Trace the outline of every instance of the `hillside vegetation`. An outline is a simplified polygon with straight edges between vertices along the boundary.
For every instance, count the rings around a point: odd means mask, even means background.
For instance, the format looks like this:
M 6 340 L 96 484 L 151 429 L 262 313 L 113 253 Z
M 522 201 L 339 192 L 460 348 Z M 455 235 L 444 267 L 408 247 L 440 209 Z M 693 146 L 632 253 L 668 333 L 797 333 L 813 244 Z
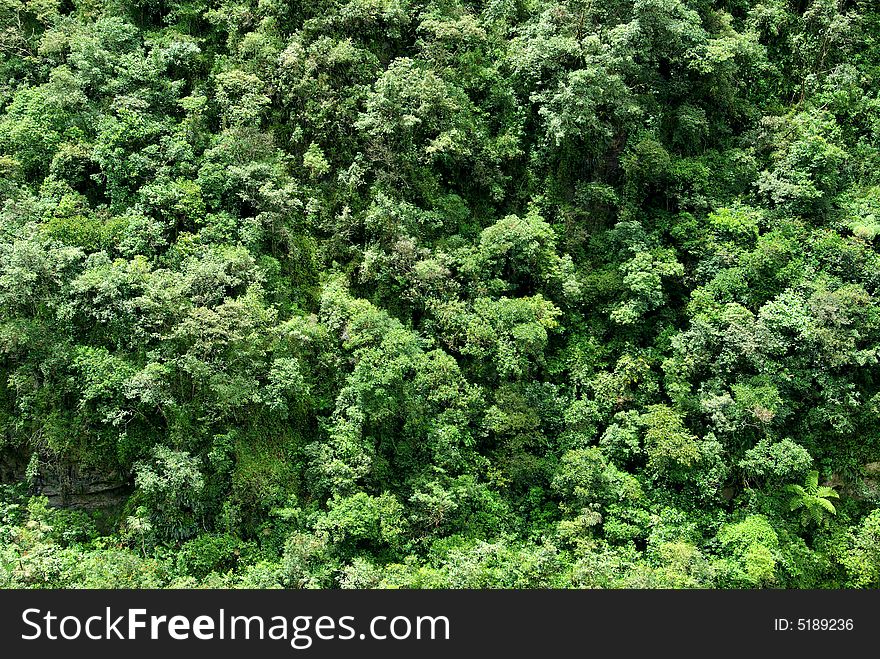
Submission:
M 0 0 L 0 475 L 0 587 L 396 587 L 807 588 L 880 586 L 880 12 L 873 0 L 95 0 Z

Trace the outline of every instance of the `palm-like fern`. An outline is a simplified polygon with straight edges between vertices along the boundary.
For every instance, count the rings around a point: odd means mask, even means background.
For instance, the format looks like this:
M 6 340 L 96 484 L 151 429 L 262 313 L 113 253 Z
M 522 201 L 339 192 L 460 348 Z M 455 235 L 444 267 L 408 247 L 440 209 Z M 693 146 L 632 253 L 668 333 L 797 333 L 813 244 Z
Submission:
M 792 494 L 789 504 L 791 511 L 802 509 L 802 518 L 805 524 L 811 520 L 817 523 L 821 523 L 826 512 L 832 515 L 836 515 L 836 509 L 829 499 L 838 499 L 839 495 L 832 487 L 824 486 L 819 486 L 819 472 L 814 470 L 809 472 L 803 485 L 793 484 L 786 486 L 785 490 Z

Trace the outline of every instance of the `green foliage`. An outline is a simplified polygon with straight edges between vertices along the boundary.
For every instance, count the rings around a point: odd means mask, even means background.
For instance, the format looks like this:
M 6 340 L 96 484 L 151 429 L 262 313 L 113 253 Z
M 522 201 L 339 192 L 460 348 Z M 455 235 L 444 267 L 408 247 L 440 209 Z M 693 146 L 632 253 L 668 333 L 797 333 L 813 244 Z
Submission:
M 214 535 L 204 534 L 192 540 L 188 541 L 182 545 L 177 555 L 178 570 L 182 573 L 200 579 L 205 577 L 212 572 L 225 572 L 234 569 L 237 565 L 243 544 L 238 538 L 225 534 Z
M 775 582 L 779 547 L 779 540 L 776 532 L 768 519 L 760 515 L 752 515 L 739 522 L 726 525 L 720 529 L 717 538 L 722 550 L 733 560 L 725 566 L 730 579 L 743 581 L 749 587 L 769 586 Z
M 181 540 L 194 536 L 199 530 L 203 505 L 202 494 L 205 487 L 205 481 L 197 459 L 183 451 L 175 451 L 158 445 L 154 450 L 151 461 L 138 463 L 135 467 L 138 492 L 136 499 L 144 508 L 154 531 L 161 540 Z
M 745 453 L 745 458 L 738 464 L 750 476 L 761 478 L 765 477 L 779 480 L 783 480 L 804 473 L 811 465 L 813 460 L 808 451 L 788 438 L 772 444 L 767 438 L 763 438 L 751 449 Z
M 826 514 L 836 515 L 837 511 L 830 499 L 838 499 L 839 495 L 832 487 L 819 485 L 819 472 L 814 470 L 809 472 L 803 485 L 795 484 L 788 484 L 785 489 L 791 495 L 789 506 L 791 511 L 802 510 L 802 520 L 805 524 L 811 521 L 818 524 L 824 522 Z
M 663 476 L 675 479 L 685 479 L 688 471 L 701 461 L 701 454 L 697 438 L 684 427 L 682 417 L 668 406 L 656 405 L 650 407 L 648 412 L 641 417 L 646 427 L 645 436 L 645 444 L 648 457 L 648 468 L 659 477 Z
M 15 487 L 0 486 L 0 585 L 11 587 L 598 587 L 605 588 L 876 587 L 880 460 L 880 254 L 880 49 L 878 12 L 864 0 L 656 0 L 492 2 L 367 0 L 318 4 L 239 0 L 112 3 L 0 2 L 0 464 Z
M 880 580 L 880 541 L 880 513 L 876 509 L 866 516 L 858 527 L 851 532 L 843 560 L 852 586 L 864 588 L 876 588 Z

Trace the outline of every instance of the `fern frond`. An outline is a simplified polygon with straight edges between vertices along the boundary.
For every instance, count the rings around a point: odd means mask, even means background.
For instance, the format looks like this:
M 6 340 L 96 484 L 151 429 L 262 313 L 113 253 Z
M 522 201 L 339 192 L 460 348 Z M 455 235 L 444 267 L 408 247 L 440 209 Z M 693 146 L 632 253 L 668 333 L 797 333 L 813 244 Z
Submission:
M 817 498 L 816 503 L 823 508 L 833 515 L 836 515 L 836 508 L 831 502 L 826 499 L 822 498 Z
M 789 492 L 799 497 L 803 497 L 807 496 L 807 493 L 803 487 L 799 485 L 795 484 L 791 484 L 784 487 L 785 491 Z
M 833 498 L 840 499 L 839 495 L 832 487 L 823 486 L 818 488 L 817 492 L 817 496 L 825 498 Z

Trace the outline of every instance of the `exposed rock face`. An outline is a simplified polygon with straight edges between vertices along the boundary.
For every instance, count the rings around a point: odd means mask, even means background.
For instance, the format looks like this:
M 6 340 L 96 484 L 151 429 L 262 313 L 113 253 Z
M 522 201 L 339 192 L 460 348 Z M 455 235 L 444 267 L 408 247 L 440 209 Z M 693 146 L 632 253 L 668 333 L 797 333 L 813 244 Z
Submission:
M 867 491 L 867 495 L 874 499 L 880 499 L 880 462 L 872 462 L 864 465 L 864 469 L 865 475 L 863 480 Z
M 0 483 L 5 484 L 10 484 L 20 482 L 25 479 L 28 460 L 28 456 L 19 450 L 10 449 L 0 450 Z
M 880 462 L 872 462 L 862 465 L 862 476 L 854 480 L 847 481 L 839 474 L 835 473 L 823 484 L 835 488 L 843 495 L 859 500 L 880 501 Z
M 51 504 L 56 506 L 86 508 L 103 508 L 121 505 L 131 492 L 131 486 L 124 477 L 116 472 L 108 472 L 94 468 L 88 468 L 73 464 L 50 464 L 41 469 L 34 486 L 35 493 L 45 495 Z
M 123 474 L 94 467 L 87 467 L 68 462 L 56 461 L 42 461 L 32 485 L 32 494 L 46 496 L 52 506 L 94 509 L 120 506 L 132 491 L 130 479 Z M 25 480 L 29 458 L 21 452 L 7 451 L 0 454 L 0 482 L 5 483 L 21 482 Z

